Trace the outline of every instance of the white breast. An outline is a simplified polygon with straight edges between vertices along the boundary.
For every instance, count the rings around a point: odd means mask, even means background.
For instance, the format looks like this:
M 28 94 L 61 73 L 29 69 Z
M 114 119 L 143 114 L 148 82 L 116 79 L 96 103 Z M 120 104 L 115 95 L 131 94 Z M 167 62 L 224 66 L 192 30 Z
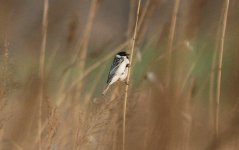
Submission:
M 123 59 L 124 57 L 124 61 L 120 64 L 118 68 L 115 72 L 115 74 L 110 83 L 108 84 L 110 85 L 119 80 L 121 80 L 121 81 L 126 79 L 128 72 L 128 67 L 126 67 L 129 63 L 129 61 L 124 55 Z
M 126 67 L 129 63 L 129 61 L 124 55 L 124 60 L 120 65 L 116 72 L 117 75 L 121 75 L 124 74 Z
M 128 74 L 128 67 L 127 67 L 124 72 L 120 77 L 121 82 L 122 81 L 125 80 Z

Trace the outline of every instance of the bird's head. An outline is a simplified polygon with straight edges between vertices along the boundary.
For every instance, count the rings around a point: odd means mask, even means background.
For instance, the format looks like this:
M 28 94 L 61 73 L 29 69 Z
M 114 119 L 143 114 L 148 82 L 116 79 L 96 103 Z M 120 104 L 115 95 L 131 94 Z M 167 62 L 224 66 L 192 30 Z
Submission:
M 126 56 L 128 58 L 130 54 L 126 53 L 128 52 L 122 51 L 120 52 L 119 52 L 115 55 L 119 57 Z

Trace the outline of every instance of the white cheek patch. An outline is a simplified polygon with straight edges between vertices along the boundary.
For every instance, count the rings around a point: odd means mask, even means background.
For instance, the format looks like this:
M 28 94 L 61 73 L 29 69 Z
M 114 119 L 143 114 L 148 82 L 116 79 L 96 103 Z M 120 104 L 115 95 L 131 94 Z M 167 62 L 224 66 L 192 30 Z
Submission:
M 117 58 L 121 58 L 121 56 L 120 55 L 116 55 Z
M 128 65 L 130 63 L 129 60 L 129 59 L 126 58 L 125 60 Z
M 127 65 L 129 63 L 129 59 L 125 56 L 123 56 L 124 60 L 124 61 Z

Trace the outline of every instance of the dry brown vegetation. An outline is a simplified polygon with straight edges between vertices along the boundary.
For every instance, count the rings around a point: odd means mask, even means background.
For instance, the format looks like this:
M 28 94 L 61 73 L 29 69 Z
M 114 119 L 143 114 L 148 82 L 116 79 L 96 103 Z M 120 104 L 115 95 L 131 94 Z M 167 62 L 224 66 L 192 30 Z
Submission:
M 123 1 L 113 0 L 86 0 L 30 1 L 24 0 L 20 2 L 12 0 L 2 0 L 0 7 L 0 125 L 0 150 L 7 150 L 131 150 L 237 150 L 239 146 L 239 74 L 238 61 L 239 53 L 238 49 L 239 31 L 238 21 L 239 13 L 239 0 L 142 0 L 140 6 L 138 0 Z M 129 86 L 122 83 L 117 83 L 111 87 L 105 96 L 100 95 L 104 88 L 109 67 L 114 55 L 122 49 L 131 53 L 131 73 L 128 78 Z

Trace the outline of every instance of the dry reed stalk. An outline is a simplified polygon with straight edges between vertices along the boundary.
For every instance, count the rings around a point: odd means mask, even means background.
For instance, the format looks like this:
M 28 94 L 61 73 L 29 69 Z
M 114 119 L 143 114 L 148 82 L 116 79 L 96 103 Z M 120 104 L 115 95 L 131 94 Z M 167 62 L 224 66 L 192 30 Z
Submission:
M 85 31 L 83 34 L 81 41 L 76 43 L 76 47 L 77 49 L 75 53 L 73 58 L 70 60 L 72 60 L 70 64 L 65 70 L 61 80 L 58 92 L 61 96 L 58 98 L 57 105 L 58 106 L 62 103 L 63 99 L 67 96 L 65 92 L 62 91 L 65 91 L 65 83 L 69 76 L 70 72 L 69 72 L 71 67 L 76 63 L 79 55 L 80 55 L 80 60 L 79 69 L 81 72 L 78 78 L 71 84 L 69 89 L 71 89 L 77 85 L 79 91 L 81 90 L 82 84 L 81 80 L 86 76 L 86 74 L 90 73 L 94 68 L 89 71 L 90 70 L 85 70 L 85 66 L 87 51 L 87 49 L 92 28 L 94 19 L 97 11 L 98 5 L 100 1 L 101 0 L 92 0 L 90 7 L 88 19 L 86 25 Z M 89 72 L 87 73 L 84 72 Z
M 213 120 L 215 120 L 214 117 L 214 106 L 213 108 L 214 100 L 213 102 L 214 98 L 214 92 L 215 84 L 214 86 L 215 82 L 215 74 L 217 55 L 217 50 L 215 50 L 213 54 L 212 62 L 211 67 L 210 73 L 209 86 L 209 123 L 213 126 L 215 125 L 213 125 L 215 121 Z M 215 128 L 216 130 L 216 127 Z M 215 132 L 216 134 L 216 131 Z
M 131 36 L 133 28 L 134 28 L 134 24 L 135 10 L 135 6 L 136 0 L 130 0 L 130 11 L 128 21 L 128 26 L 126 34 L 126 37 L 129 38 Z
M 64 73 L 63 77 L 61 81 L 59 90 L 58 91 L 59 94 L 57 102 L 57 107 L 61 105 L 64 99 L 70 94 L 73 94 L 69 92 L 76 86 L 78 91 L 81 91 L 82 84 L 82 80 L 85 76 L 84 77 L 85 71 L 85 66 L 87 51 L 87 49 L 92 28 L 94 19 L 97 11 L 98 4 L 100 0 L 92 0 L 90 7 L 88 19 L 86 25 L 85 31 L 79 44 L 80 45 L 76 45 L 77 50 L 76 53 L 73 58 L 71 64 Z M 78 78 L 80 79 L 73 82 L 70 86 L 69 90 L 65 90 L 65 84 L 68 78 L 70 73 L 69 71 L 71 66 L 76 63 L 77 60 L 79 55 L 80 55 L 80 62 L 79 67 L 81 72 Z M 79 127 L 77 127 L 76 135 L 75 136 L 74 149 L 76 149 L 78 148 L 77 144 L 79 137 L 78 132 L 79 134 Z M 78 95 L 80 98 L 80 94 Z M 81 93 L 82 92 L 77 92 L 80 93 Z M 79 124 L 78 122 L 77 125 Z
M 220 41 L 219 50 L 218 66 L 217 75 L 218 73 L 217 79 L 217 83 L 216 104 L 216 127 L 216 136 L 218 136 L 219 132 L 219 122 L 220 104 L 221 88 L 221 83 L 222 69 L 223 57 L 224 49 L 224 45 L 226 29 L 228 15 L 229 5 L 230 0 L 225 0 L 225 4 L 222 27 L 222 33 Z
M 87 57 L 87 50 L 91 33 L 93 25 L 93 24 L 96 14 L 99 0 L 92 0 L 90 7 L 89 14 L 86 26 L 85 31 L 83 35 L 80 47 L 80 52 L 79 65 L 79 69 L 81 72 L 79 76 L 82 76 L 84 74 L 86 61 Z M 82 91 L 81 90 L 83 82 L 79 82 L 77 86 L 78 91 Z M 82 93 L 80 92 L 79 92 L 79 94 Z M 80 97 L 80 95 L 78 96 Z M 77 58 L 77 55 L 76 56 Z
M 151 0 L 148 0 L 144 3 L 146 3 L 142 10 L 142 12 L 139 19 L 138 28 L 138 34 L 139 32 L 138 39 L 138 43 L 140 43 L 142 41 L 145 34 L 147 30 L 147 27 L 149 27 L 149 22 L 148 24 L 145 20 L 150 17 L 153 13 L 155 9 L 154 10 L 154 5 L 152 5 Z
M 113 136 L 112 134 L 113 137 L 112 142 L 113 140 L 112 145 L 112 150 L 117 150 L 118 149 L 117 142 L 118 141 L 117 138 L 118 135 L 117 132 L 118 134 L 117 130 L 118 132 L 117 127 L 113 132 Z M 118 125 L 115 123 L 112 125 L 116 127 Z
M 64 74 L 63 75 L 63 76 L 61 80 L 60 81 L 60 82 L 57 94 L 55 95 L 58 95 L 56 103 L 56 107 L 59 107 L 62 103 L 65 97 L 66 97 L 66 93 L 64 92 L 65 90 L 65 85 L 69 75 L 69 72 L 68 72 Z
M 134 27 L 134 25 L 135 19 L 134 21 L 135 17 L 135 9 L 136 5 L 135 7 L 136 3 L 136 0 L 130 0 L 129 16 L 128 19 L 128 27 L 126 32 L 126 36 L 127 38 L 131 37 Z M 130 45 L 128 45 L 127 49 L 130 49 Z
M 82 149 L 84 148 L 82 148 L 87 141 L 87 137 L 90 133 L 90 129 L 91 129 L 95 122 L 93 120 L 92 113 L 94 112 L 89 111 L 89 108 L 84 107 L 81 107 L 79 111 L 78 120 L 76 124 L 76 129 L 74 133 L 73 132 L 74 137 L 73 148 L 75 150 Z
M 189 91 L 186 96 L 185 109 L 185 116 L 187 120 L 187 124 L 185 128 L 185 133 L 184 137 L 185 145 L 183 145 L 183 149 L 185 150 L 189 150 L 190 142 L 191 132 L 192 128 L 193 116 L 193 108 L 192 99 L 193 93 L 192 93 L 194 86 L 193 88 L 194 84 L 194 82 L 195 81 L 191 80 L 188 86 L 189 87 L 188 90 Z
M 91 32 L 94 20 L 97 10 L 97 8 L 99 0 L 93 0 L 91 3 L 89 11 L 89 14 L 86 25 L 81 41 L 76 42 L 76 51 L 71 60 L 71 61 L 70 65 L 66 68 L 64 72 L 65 76 L 62 78 L 66 78 L 68 77 L 70 68 L 75 64 L 80 54 L 80 65 L 79 63 L 80 68 L 84 68 L 86 59 L 86 52 L 89 42 Z M 82 71 L 83 73 L 83 70 Z
M 113 118 L 112 123 L 113 121 L 112 128 L 113 132 L 112 133 L 112 150 L 116 150 L 117 148 L 118 134 L 118 130 L 119 126 L 117 122 L 117 120 L 119 117 L 120 111 L 118 110 L 120 110 L 118 107 L 117 111 L 115 108 L 115 114 L 111 114 L 112 118 Z M 109 101 L 114 101 L 119 95 L 119 86 L 116 86 L 111 93 L 112 93 Z
M 7 90 L 8 86 L 7 88 L 8 74 L 7 76 L 8 72 L 8 68 L 9 56 L 9 45 L 8 40 L 6 35 L 5 34 L 4 43 L 4 56 L 3 77 L 2 82 L 3 84 L 0 90 L 0 97 L 1 101 L 0 106 L 0 112 L 2 112 L 5 107 L 7 102 L 6 99 L 6 95 L 8 88 Z
M 45 68 L 45 60 L 46 42 L 47 38 L 48 20 L 48 16 L 49 2 L 48 0 L 44 0 L 43 13 L 42 30 L 42 41 L 40 54 L 39 71 L 39 77 L 40 81 L 39 90 L 39 112 L 38 129 L 38 133 L 39 141 L 38 149 L 41 150 L 42 148 L 42 131 L 41 133 L 42 125 L 42 106 L 44 94 L 43 92 L 44 88 Z
M 132 65 L 133 60 L 132 62 L 135 47 L 135 43 L 138 29 L 139 11 L 140 13 L 141 0 L 139 0 L 138 3 L 137 11 L 136 20 L 134 31 L 134 35 L 133 36 L 131 49 L 130 58 L 130 65 Z M 128 93 L 129 85 L 127 84 L 125 88 L 124 106 L 123 111 L 123 131 L 122 135 L 123 141 L 123 150 L 125 150 L 125 142 L 126 138 L 125 140 L 126 122 L 126 115 L 127 107 Z M 129 67 L 128 77 L 127 75 L 126 83 L 129 83 L 130 79 L 131 67 Z
M 217 66 L 216 65 L 217 60 L 218 56 L 218 50 L 220 39 L 221 30 L 221 26 L 223 19 L 223 11 L 222 11 L 220 16 L 219 25 L 217 31 L 217 35 L 215 36 L 219 38 L 216 39 L 215 47 L 215 51 L 214 49 L 213 55 L 211 67 L 210 72 L 209 89 L 209 124 L 210 122 L 211 126 L 214 126 L 216 130 L 215 123 L 216 125 L 215 120 L 214 113 L 215 111 L 214 104 L 214 100 L 215 94 L 214 96 L 215 92 L 214 94 L 215 88 L 215 77 L 216 73 L 215 71 Z M 216 134 L 216 131 L 215 132 Z
M 144 23 L 145 23 L 146 17 L 147 19 L 149 15 L 152 15 L 152 13 L 154 10 L 154 8 L 149 6 L 153 6 L 155 5 L 151 5 L 151 0 L 147 0 L 145 5 L 142 9 L 142 13 L 140 15 L 138 26 L 138 28 L 137 33 L 138 31 L 140 35 L 138 35 L 138 42 L 140 42 L 146 31 L 146 27 Z M 134 15 L 135 5 L 136 0 L 135 2 L 135 0 L 131 0 L 130 6 L 130 10 L 131 10 L 129 15 L 128 28 L 126 33 L 127 37 L 130 37 L 130 34 L 132 34 L 133 24 L 135 13 Z
M 143 36 L 145 33 L 146 32 L 140 32 L 140 30 L 147 31 L 142 29 L 145 28 L 144 24 L 143 24 L 145 21 L 145 17 L 146 19 L 147 14 L 149 11 L 149 9 L 151 5 L 151 0 L 147 0 L 145 5 L 142 9 L 142 14 L 140 14 L 140 16 L 138 26 L 137 32 L 138 32 L 142 33 L 139 35 L 138 36 L 138 42 L 141 36 L 142 38 Z M 134 0 L 129 1 L 131 2 L 130 7 L 130 11 L 128 24 L 128 28 L 126 34 L 128 39 L 130 36 L 131 33 L 132 35 L 132 30 L 134 26 L 133 25 L 134 20 L 135 4 L 136 1 Z M 150 9 L 151 14 L 152 13 L 154 9 Z
M 80 42 L 77 42 L 76 45 L 77 50 L 76 51 L 71 64 L 75 64 L 75 63 L 77 60 L 80 53 L 80 58 L 84 58 L 86 57 L 86 53 L 88 52 L 86 52 L 89 42 L 90 36 L 93 24 L 96 13 L 97 12 L 98 4 L 100 0 L 92 0 L 90 5 L 89 12 L 89 16 L 88 16 L 84 31 L 82 38 L 81 37 Z M 80 60 L 81 62 L 80 67 L 83 67 L 84 69 L 85 58 L 84 60 Z
M 74 138 L 74 144 L 73 149 L 76 150 L 78 149 L 78 145 L 77 145 L 80 135 L 80 129 L 79 124 L 76 130 L 76 134 Z M 77 124 L 82 123 L 80 119 L 79 118 L 79 123 Z
M 145 23 L 147 21 L 145 21 L 151 14 L 152 16 L 152 13 L 154 9 L 153 9 L 149 6 L 153 6 L 151 4 L 151 0 L 148 0 L 144 3 L 146 3 L 144 7 L 142 9 L 138 23 L 138 27 L 137 32 L 138 34 L 139 32 L 138 39 L 139 44 L 141 40 L 142 42 L 142 38 L 145 34 L 146 33 L 142 31 L 146 31 L 146 29 L 147 27 L 145 26 L 150 25 Z
M 5 35 L 4 44 L 4 63 L 5 69 L 7 72 L 7 68 L 9 59 L 9 43 L 7 38 Z
M 56 111 L 56 107 L 52 108 L 50 108 L 51 110 L 50 114 L 48 116 L 48 125 L 49 129 L 48 133 L 47 137 L 48 135 L 47 149 L 49 150 L 53 149 L 52 148 L 53 139 L 56 133 L 57 128 L 57 124 Z
M 177 19 L 177 16 L 179 8 L 180 0 L 175 0 L 175 2 L 172 16 L 171 21 L 171 23 L 170 27 L 168 43 L 167 48 L 167 54 L 166 71 L 166 77 L 165 81 L 166 83 L 165 82 L 166 91 L 168 89 L 170 85 L 171 75 L 171 66 L 172 56 L 173 46 L 175 31 Z
M 0 142 L 3 142 L 4 134 L 5 132 L 2 121 L 0 123 Z
M 152 6 L 149 4 L 151 4 L 151 0 L 147 0 L 143 10 L 142 9 L 142 14 L 140 16 L 138 26 L 138 31 L 142 28 L 143 24 L 145 21 L 145 19 L 147 15 L 148 11 L 150 7 L 148 6 Z

